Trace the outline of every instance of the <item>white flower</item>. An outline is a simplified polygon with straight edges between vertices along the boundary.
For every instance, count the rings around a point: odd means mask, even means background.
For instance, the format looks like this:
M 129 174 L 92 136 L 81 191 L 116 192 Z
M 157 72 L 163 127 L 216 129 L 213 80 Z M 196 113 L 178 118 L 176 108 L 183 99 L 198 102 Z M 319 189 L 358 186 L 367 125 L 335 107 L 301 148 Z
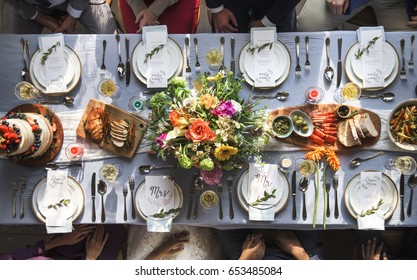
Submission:
M 241 112 L 242 108 L 241 104 L 235 101 L 236 100 L 231 100 L 232 105 L 236 112 L 236 113 L 240 113 Z
M 181 129 L 177 127 L 174 128 L 174 129 L 167 133 L 166 141 L 168 141 L 172 139 L 174 139 L 180 136 L 184 136 L 187 130 L 185 129 Z

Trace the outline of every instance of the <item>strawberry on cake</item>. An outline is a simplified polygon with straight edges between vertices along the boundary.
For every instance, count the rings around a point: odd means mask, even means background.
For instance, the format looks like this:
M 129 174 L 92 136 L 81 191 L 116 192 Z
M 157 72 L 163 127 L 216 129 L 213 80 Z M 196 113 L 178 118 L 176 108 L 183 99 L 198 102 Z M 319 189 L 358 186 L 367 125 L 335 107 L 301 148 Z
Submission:
M 21 158 L 34 158 L 39 157 L 46 153 L 51 145 L 53 140 L 53 134 L 54 130 L 53 127 L 48 119 L 41 115 L 36 113 L 14 113 L 12 112 L 1 119 L 0 124 L 0 154 L 3 154 L 7 156 L 15 156 Z

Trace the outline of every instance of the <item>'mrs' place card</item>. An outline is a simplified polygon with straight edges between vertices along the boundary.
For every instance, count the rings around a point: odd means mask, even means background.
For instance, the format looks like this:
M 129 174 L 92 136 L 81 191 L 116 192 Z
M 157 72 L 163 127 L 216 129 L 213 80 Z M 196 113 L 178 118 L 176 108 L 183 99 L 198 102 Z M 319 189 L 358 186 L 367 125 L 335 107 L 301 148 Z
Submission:
M 159 176 L 146 176 L 145 180 L 146 184 L 146 202 L 144 206 L 143 211 L 146 216 L 151 216 L 161 211 L 166 212 L 174 208 L 174 194 L 175 184 L 172 176 L 161 175 Z

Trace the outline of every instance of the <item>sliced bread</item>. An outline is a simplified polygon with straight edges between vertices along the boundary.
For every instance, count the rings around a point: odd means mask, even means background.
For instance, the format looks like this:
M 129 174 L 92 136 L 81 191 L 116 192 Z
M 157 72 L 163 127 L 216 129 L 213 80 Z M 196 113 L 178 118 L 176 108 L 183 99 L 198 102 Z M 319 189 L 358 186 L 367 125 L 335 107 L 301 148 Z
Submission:
M 343 120 L 345 121 L 340 122 L 338 126 L 338 130 L 337 137 L 339 142 L 346 147 L 351 147 L 356 145 L 355 141 L 352 134 L 352 131 L 347 120 Z
M 354 123 L 353 119 L 349 119 L 347 120 L 349 125 L 349 126 L 352 133 L 353 140 L 355 144 L 356 145 L 361 145 L 361 141 L 360 140 L 356 129 Z
M 362 113 L 364 114 L 360 114 L 360 125 L 362 130 L 366 137 L 373 137 L 373 138 L 378 136 L 378 132 L 375 127 L 368 113 Z
M 362 130 L 361 128 L 360 121 L 361 118 L 360 115 L 355 115 L 353 118 L 354 125 L 357 133 L 361 139 L 367 138 L 366 137 L 366 136 Z

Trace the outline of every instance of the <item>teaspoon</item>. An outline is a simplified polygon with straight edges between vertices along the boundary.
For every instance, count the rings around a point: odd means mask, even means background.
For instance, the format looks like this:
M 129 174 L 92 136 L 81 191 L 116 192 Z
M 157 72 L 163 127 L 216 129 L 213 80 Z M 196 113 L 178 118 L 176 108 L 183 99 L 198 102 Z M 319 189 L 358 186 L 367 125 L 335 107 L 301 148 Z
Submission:
M 362 95 L 358 98 L 363 99 L 376 99 L 380 98 L 383 100 L 381 101 L 388 102 L 393 101 L 395 98 L 395 94 L 391 92 L 386 92 L 386 93 L 370 95 Z
M 259 95 L 251 97 L 254 99 L 277 99 L 279 101 L 284 101 L 288 98 L 289 94 L 289 93 L 284 91 L 280 91 L 273 95 L 269 96 L 265 95 Z
M 101 215 L 101 222 L 104 223 L 106 219 L 105 215 L 104 202 L 104 194 L 106 194 L 107 190 L 107 186 L 105 182 L 103 180 L 99 180 L 98 186 L 97 190 L 100 195 L 101 195 L 102 208 Z
M 141 173 L 145 173 L 146 174 L 151 172 L 152 170 L 157 169 L 174 168 L 174 165 L 159 166 L 149 165 L 141 165 L 140 167 L 139 165 L 139 170 Z
M 44 100 L 39 103 L 44 104 L 60 104 L 62 103 L 66 105 L 71 105 L 73 104 L 75 100 L 74 97 L 66 96 L 63 99 L 59 100 Z
M 350 161 L 350 165 L 352 168 L 357 167 L 361 164 L 361 162 L 374 158 L 380 156 L 384 154 L 385 153 L 381 151 L 374 154 L 361 158 L 355 158 Z
M 334 71 L 332 67 L 330 65 L 330 39 L 328 36 L 325 40 L 326 47 L 327 63 L 327 67 L 326 67 L 324 72 L 324 76 L 326 79 L 327 80 L 331 82 L 333 79 L 334 75 Z
M 416 177 L 414 173 L 409 177 L 408 184 L 408 185 L 410 189 L 410 195 L 409 202 L 407 210 L 407 216 L 409 216 L 410 217 L 412 213 L 412 206 L 413 192 L 413 188 L 417 186 L 417 175 Z
M 302 193 L 303 197 L 303 205 L 302 214 L 303 220 L 306 220 L 307 216 L 306 207 L 305 197 L 305 193 L 307 190 L 309 183 L 309 181 L 307 177 L 303 177 L 300 181 L 299 184 L 299 188 Z

